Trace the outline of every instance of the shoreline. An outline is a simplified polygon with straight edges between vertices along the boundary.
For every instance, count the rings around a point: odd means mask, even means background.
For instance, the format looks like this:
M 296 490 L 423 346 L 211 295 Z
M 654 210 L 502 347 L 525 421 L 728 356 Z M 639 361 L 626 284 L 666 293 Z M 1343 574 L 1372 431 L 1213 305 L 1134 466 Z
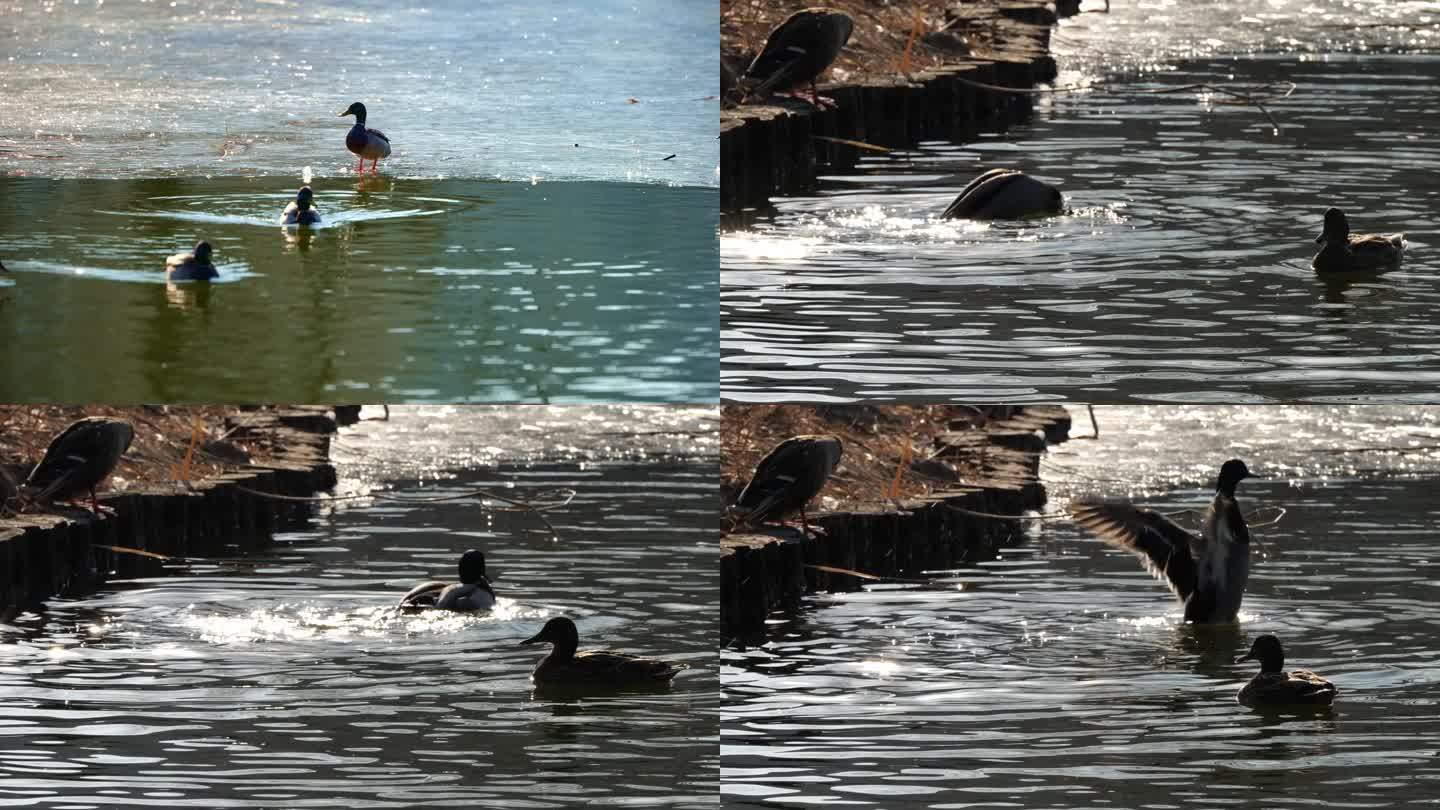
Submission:
M 1054 79 L 1058 69 L 1049 48 L 1051 31 L 1059 18 L 1079 13 L 1079 0 L 989 0 L 955 7 L 953 12 L 964 12 L 964 25 L 984 27 L 991 39 L 987 50 L 901 75 L 893 71 L 872 70 L 841 82 L 820 83 L 819 92 L 835 100 L 836 108 L 821 110 L 796 99 L 772 99 L 769 103 L 729 107 L 721 110 L 721 212 L 727 216 L 765 205 L 772 196 L 812 192 L 821 173 L 851 170 L 868 150 L 827 139 L 840 139 L 889 148 L 904 148 L 922 140 L 963 141 L 983 127 L 1019 120 L 1034 107 L 1029 94 L 992 89 L 983 85 L 1028 90 Z M 722 51 L 736 46 L 722 41 Z
M 162 575 L 175 558 L 241 555 L 267 547 L 274 532 L 307 513 L 311 504 L 281 498 L 307 497 L 333 487 L 337 476 L 329 457 L 331 435 L 356 415 L 342 409 L 338 419 L 323 406 L 293 406 L 257 410 L 204 408 L 212 420 L 223 409 L 224 442 L 265 448 L 244 460 L 219 460 L 211 453 L 203 477 L 184 482 L 163 479 L 164 466 L 141 469 L 131 485 L 105 491 L 98 500 L 115 513 L 95 516 L 87 508 L 56 506 L 42 512 L 4 513 L 0 520 L 0 620 L 40 607 L 51 598 L 89 596 L 111 579 Z M 67 423 L 79 409 L 52 407 L 27 410 L 42 412 L 42 421 Z M 117 418 L 144 411 L 144 407 L 104 409 Z M 171 440 L 189 442 L 189 430 L 164 437 Z
M 1018 522 L 987 515 L 1019 516 L 1044 506 L 1048 495 L 1039 477 L 1039 460 L 1048 446 L 1069 440 L 1071 417 L 1062 405 L 995 406 L 995 416 L 978 425 L 935 425 L 932 455 L 967 471 L 952 483 L 922 495 L 889 502 L 849 503 L 844 511 L 816 512 L 809 520 L 819 531 L 808 537 L 788 526 L 720 535 L 720 619 L 723 644 L 742 636 L 763 635 L 770 615 L 777 610 L 793 610 L 805 595 L 825 591 L 848 591 L 860 588 L 861 578 L 840 571 L 855 571 L 880 577 L 914 577 L 921 572 L 990 557 L 1018 531 Z

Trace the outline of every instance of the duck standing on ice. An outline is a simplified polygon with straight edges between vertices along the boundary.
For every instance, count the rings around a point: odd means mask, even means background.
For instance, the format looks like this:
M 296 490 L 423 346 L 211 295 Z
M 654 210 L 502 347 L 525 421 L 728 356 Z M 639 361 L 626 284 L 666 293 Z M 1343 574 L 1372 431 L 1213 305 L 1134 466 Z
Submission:
M 389 138 L 378 130 L 366 127 L 367 113 L 365 105 L 357 100 L 338 116 L 355 115 L 356 121 L 347 134 L 345 143 L 348 150 L 360 157 L 356 174 L 363 174 L 363 166 L 366 159 L 372 160 L 371 174 L 375 173 L 379 158 L 388 158 L 391 153 L 391 146 Z

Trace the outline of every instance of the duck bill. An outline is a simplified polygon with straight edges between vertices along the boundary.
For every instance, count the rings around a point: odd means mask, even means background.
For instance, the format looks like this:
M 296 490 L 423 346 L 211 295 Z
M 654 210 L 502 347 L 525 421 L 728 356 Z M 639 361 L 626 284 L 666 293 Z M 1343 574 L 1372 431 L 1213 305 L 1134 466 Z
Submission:
M 543 638 L 544 634 L 543 630 L 530 638 L 518 643 L 521 645 L 528 645 L 540 643 L 546 639 Z
M 1326 234 L 1323 232 L 1314 239 L 1315 243 L 1322 243 L 1326 242 Z
M 338 114 L 337 117 L 343 117 L 347 116 L 354 115 L 353 111 L 347 110 Z
M 1255 660 L 1253 655 L 1249 653 L 1245 654 L 1245 655 L 1235 659 L 1234 663 L 1241 663 L 1246 661 Z

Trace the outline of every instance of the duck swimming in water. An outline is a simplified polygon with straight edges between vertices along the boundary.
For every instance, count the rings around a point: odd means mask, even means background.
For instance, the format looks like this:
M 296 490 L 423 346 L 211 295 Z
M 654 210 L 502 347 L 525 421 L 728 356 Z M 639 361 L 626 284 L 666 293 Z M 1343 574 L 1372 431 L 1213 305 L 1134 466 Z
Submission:
M 1064 209 L 1064 200 L 1060 190 L 1014 169 L 993 169 L 982 174 L 970 182 L 940 216 L 945 219 L 957 218 L 983 220 L 998 219 L 1019 219 L 1060 214 Z
M 1315 241 L 1324 245 L 1312 260 L 1312 268 L 1319 273 L 1371 271 L 1392 267 L 1400 263 L 1406 242 L 1404 234 L 1398 233 L 1385 235 L 1371 234 L 1351 234 L 1347 217 L 1339 208 L 1331 207 L 1325 212 L 1323 230 Z
M 768 95 L 785 92 L 804 84 L 811 86 L 809 100 L 820 107 L 831 101 L 816 95 L 815 80 L 836 60 L 853 31 L 853 22 L 848 15 L 831 9 L 811 8 L 797 11 L 771 31 L 763 48 L 748 67 L 740 81 L 740 86 L 748 97 L 764 98 Z
M 1284 653 L 1278 638 L 1272 635 L 1263 635 L 1255 639 L 1248 654 L 1236 659 L 1236 663 L 1257 659 L 1261 665 L 1261 671 L 1238 691 L 1237 698 L 1239 703 L 1250 706 L 1331 705 L 1338 691 L 1334 684 L 1313 672 L 1306 670 L 1284 671 Z
M 432 608 L 457 611 L 488 611 L 494 607 L 497 597 L 487 577 L 484 553 L 478 550 L 472 549 L 463 553 L 458 565 L 459 582 L 430 581 L 419 584 L 406 593 L 399 603 L 400 608 Z
M 553 645 L 551 652 L 539 662 L 532 674 L 532 679 L 536 685 L 559 685 L 612 687 L 664 685 L 689 665 L 609 651 L 578 651 L 578 631 L 574 622 L 564 616 L 549 619 L 537 635 L 519 643 L 526 645 L 547 642 Z
M 313 202 L 314 192 L 307 184 L 301 187 L 297 193 L 295 200 L 289 203 L 282 213 L 280 223 L 288 225 L 301 225 L 320 224 L 321 218 L 318 209 L 314 207 Z
M 821 491 L 840 461 L 843 451 L 842 441 L 834 435 L 794 436 L 778 445 L 758 463 L 751 480 L 741 492 L 732 508 L 732 513 L 747 525 L 755 525 L 770 520 L 779 520 L 789 513 L 800 511 L 803 531 L 809 531 L 805 505 Z
M 372 160 L 371 174 L 375 173 L 379 158 L 388 158 L 392 152 L 389 138 L 378 130 L 366 127 L 367 113 L 365 105 L 357 100 L 338 116 L 355 115 L 356 121 L 347 134 L 345 142 L 347 149 L 360 157 L 356 175 L 363 173 L 364 162 L 367 158 Z
M 1166 583 L 1184 607 L 1184 621 L 1198 623 L 1235 623 L 1248 577 L 1250 534 L 1234 493 L 1237 483 L 1251 475 L 1243 461 L 1232 459 L 1222 465 L 1214 496 L 1204 516 L 1200 535 L 1195 535 L 1156 512 L 1124 503 L 1082 502 L 1070 508 L 1075 521 L 1107 543 L 1136 554 L 1152 574 Z
M 192 252 L 172 255 L 166 259 L 167 278 L 172 281 L 210 280 L 219 276 L 212 262 L 212 247 L 207 241 L 199 241 Z
M 95 491 L 112 473 L 133 440 L 134 430 L 128 421 L 104 417 L 87 417 L 70 424 L 50 442 L 43 458 L 32 470 L 21 488 L 28 500 L 47 502 L 58 500 L 72 500 L 88 492 L 94 513 L 101 513 Z

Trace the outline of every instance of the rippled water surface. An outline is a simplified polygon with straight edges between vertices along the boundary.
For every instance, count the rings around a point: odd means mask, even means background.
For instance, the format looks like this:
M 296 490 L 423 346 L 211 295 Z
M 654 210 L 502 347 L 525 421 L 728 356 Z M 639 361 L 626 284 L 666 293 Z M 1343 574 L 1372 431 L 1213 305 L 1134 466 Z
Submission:
M 44 614 L 24 614 L 0 629 L 0 765 L 6 802 L 36 806 L 125 806 L 408 807 L 438 805 L 549 807 L 607 805 L 714 807 L 717 780 L 713 440 L 683 435 L 707 429 L 709 412 L 619 408 L 571 410 L 562 434 L 557 410 L 522 412 L 397 408 L 390 423 L 367 422 L 341 435 L 336 450 L 343 486 L 406 496 L 454 494 L 481 486 L 526 498 L 557 487 L 577 490 L 569 507 L 547 513 L 555 536 L 531 515 L 488 511 L 473 501 L 409 504 L 378 500 L 328 508 L 277 538 L 269 551 L 230 561 L 201 561 L 162 578 L 116 583 L 89 599 L 53 601 Z M 668 691 L 557 696 L 533 692 L 528 675 L 543 650 L 519 645 L 552 615 L 575 617 L 583 644 L 652 655 L 690 664 Z M 411 584 L 435 576 L 452 577 L 459 552 L 483 547 L 502 602 L 490 616 L 398 616 L 389 608 Z M 532 440 L 506 441 L 555 427 L 548 452 Z M 416 471 L 412 446 L 424 444 L 424 471 Z
M 714 400 L 717 394 L 714 190 L 600 182 L 523 183 L 474 180 L 338 180 L 314 183 L 323 226 L 301 229 L 275 224 L 298 184 L 267 178 L 111 180 L 0 179 L 0 258 L 11 272 L 0 278 L 0 394 L 10 401 L 145 402 L 425 400 L 460 401 Z M 191 248 L 200 237 L 212 242 L 220 278 L 217 282 L 166 284 L 165 257 Z
M 1440 480 L 1440 414 L 1393 409 L 1277 408 L 1100 409 L 1101 439 L 1064 444 L 1043 466 L 1055 511 L 1070 494 L 1153 491 L 1144 503 L 1167 510 L 1204 507 L 1217 462 L 1239 453 L 1259 476 L 1240 485 L 1241 506 L 1263 518 L 1288 509 L 1278 524 L 1253 529 L 1260 541 L 1239 626 L 1215 629 L 1184 626 L 1174 599 L 1127 554 L 1109 550 L 1067 522 L 1044 523 L 994 560 L 959 570 L 933 572 L 927 585 L 875 585 L 860 593 L 812 596 L 798 613 L 775 624 L 769 642 L 723 651 L 722 789 L 728 804 L 844 804 L 875 807 L 1009 807 L 1150 806 L 1381 807 L 1428 801 L 1440 776 L 1440 746 L 1433 729 L 1440 660 L 1433 632 L 1440 510 L 1432 497 Z M 1312 668 L 1333 679 L 1341 691 L 1334 709 L 1311 714 L 1257 713 L 1238 705 L 1233 696 L 1255 667 L 1230 663 L 1261 633 L 1276 633 L 1286 644 L 1288 664 Z
M 336 116 L 356 99 L 367 104 L 370 126 L 388 134 L 395 151 L 380 167 L 394 176 L 583 179 L 714 186 L 717 181 L 715 3 L 603 0 L 533 4 L 447 0 L 422 5 L 365 0 L 249 3 L 230 0 L 178 0 L 174 2 L 35 2 L 7 0 L 0 5 L 0 174 L 76 177 L 295 174 L 310 164 L 321 177 L 353 172 L 355 161 L 342 144 L 351 119 Z
M 1414 4 L 1275 4 L 1115 4 L 1111 15 L 1086 13 L 1061 25 L 1057 38 L 1062 84 L 1090 89 L 1041 97 L 1030 120 L 964 144 L 933 142 L 891 155 L 865 159 L 853 175 L 827 177 L 816 197 L 775 200 L 773 208 L 737 220 L 722 238 L 723 387 L 727 398 L 870 398 L 1130 401 L 1399 400 L 1424 398 L 1440 381 L 1440 339 L 1431 316 L 1440 300 L 1440 263 L 1432 257 L 1440 192 L 1440 152 L 1432 142 L 1434 89 L 1440 78 L 1435 27 Z M 989 224 L 940 221 L 937 216 L 972 176 L 994 166 L 1016 166 L 1062 188 L 1070 211 L 1043 221 Z M 1355 231 L 1407 232 L 1411 249 L 1401 269 L 1384 274 L 1321 281 L 1309 267 L 1323 212 L 1331 204 L 1348 209 Z M 1281 87 L 1293 81 L 1294 92 L 1266 103 L 1280 130 L 1261 111 L 1189 85 Z

